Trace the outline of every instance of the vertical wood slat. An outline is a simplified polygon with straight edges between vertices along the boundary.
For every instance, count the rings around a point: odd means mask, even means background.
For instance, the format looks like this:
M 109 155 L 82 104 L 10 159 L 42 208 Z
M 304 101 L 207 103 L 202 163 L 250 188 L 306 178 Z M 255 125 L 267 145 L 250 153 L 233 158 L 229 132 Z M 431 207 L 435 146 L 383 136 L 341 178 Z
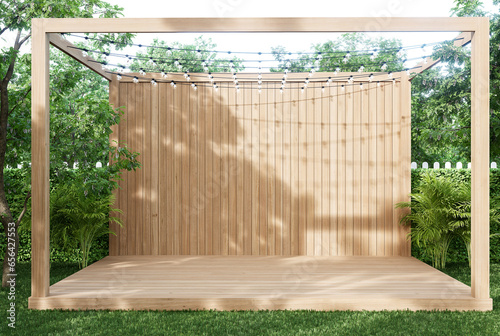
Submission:
M 237 247 L 237 196 L 238 198 L 237 189 L 236 152 L 237 148 L 236 140 L 237 132 L 236 105 L 236 95 L 241 95 L 241 92 L 235 94 L 234 89 L 229 88 L 227 117 L 228 119 L 228 141 L 227 145 L 228 151 L 228 168 L 227 166 L 228 184 L 228 232 L 229 237 L 228 239 L 229 245 L 228 250 L 228 254 L 232 255 L 236 255 Z
M 372 110 L 368 115 L 369 131 L 368 135 L 369 147 L 369 156 L 367 165 L 369 173 L 368 180 L 369 178 L 369 193 L 368 197 L 369 201 L 368 208 L 368 234 L 369 238 L 368 247 L 368 255 L 373 256 L 377 255 L 377 188 L 378 183 L 377 178 L 377 143 L 378 139 L 377 132 L 378 128 L 377 123 L 377 112 L 376 108 L 377 104 L 377 83 L 371 83 L 368 85 L 369 105 Z
M 321 127 L 322 108 L 321 101 L 321 88 L 317 87 L 308 89 L 313 96 L 312 100 L 313 116 L 313 137 L 311 138 L 313 142 L 313 195 L 319 195 L 319 197 L 314 197 L 313 206 L 314 215 L 314 255 L 321 255 L 322 247 L 322 203 L 321 198 L 322 192 L 321 169 L 321 134 L 322 136 Z
M 200 86 L 198 89 L 198 127 L 199 139 L 198 156 L 199 188 L 196 200 L 196 204 L 199 210 L 198 249 L 198 255 L 206 255 L 206 210 L 208 201 L 206 191 L 207 180 L 206 177 L 206 157 L 208 141 L 207 143 L 206 122 L 207 112 L 206 108 L 207 94 L 208 87 L 204 86 Z
M 369 164 L 369 152 L 370 134 L 369 129 L 370 125 L 369 120 L 369 94 L 370 86 L 368 83 L 364 83 L 361 95 L 361 140 L 361 157 L 360 161 L 361 173 L 361 177 L 360 181 L 361 185 L 361 233 L 361 255 L 369 255 L 369 249 L 370 245 L 369 238 L 369 222 L 370 218 L 369 203 L 369 195 L 370 189 L 369 172 L 371 168 Z
M 126 224 L 118 239 L 119 253 L 138 254 L 255 254 L 363 255 L 409 254 L 408 244 L 402 241 L 405 232 L 396 222 L 399 217 L 392 205 L 398 200 L 404 200 L 409 178 L 402 166 L 409 156 L 403 158 L 403 149 L 409 142 L 409 96 L 409 84 L 365 83 L 362 91 L 358 83 L 344 83 L 325 87 L 309 87 L 301 94 L 301 83 L 289 83 L 281 95 L 278 83 L 264 83 L 260 95 L 256 83 L 244 83 L 242 92 L 236 93 L 231 83 L 220 83 L 218 91 L 201 85 L 196 92 L 190 86 L 180 85 L 175 89 L 164 82 L 157 85 L 123 83 L 119 84 L 119 104 L 127 106 L 127 114 L 118 128 L 117 137 L 132 149 L 141 152 L 142 171 L 126 173 L 125 188 L 117 193 L 127 212 L 124 216 Z M 403 108 L 402 93 L 405 89 L 407 108 Z M 396 184 L 386 183 L 391 177 Z
M 290 204 L 291 208 L 290 231 L 290 255 L 299 255 L 300 234 L 299 227 L 299 204 L 297 195 L 299 194 L 298 190 L 299 180 L 299 162 L 300 158 L 299 153 L 299 128 L 298 124 L 299 120 L 299 98 L 298 83 L 292 83 L 287 85 L 286 90 L 290 91 L 291 109 L 290 113 L 291 125 L 291 141 L 290 162 L 291 166 L 290 171 L 291 176 L 290 189 Z
M 376 231 L 377 256 L 381 256 L 385 255 L 385 182 L 385 158 L 384 135 L 384 128 L 385 116 L 383 112 L 385 107 L 385 97 L 386 85 L 382 83 L 377 91 L 376 116 L 377 114 L 377 147 L 376 145 L 377 153 L 377 167 L 376 171 L 377 185 L 377 207 L 376 212 L 377 216 Z
M 115 234 L 109 233 L 109 256 L 115 256 L 119 255 L 119 241 L 116 235 L 121 226 L 113 222 L 110 222 L 109 227 L 111 232 L 115 233 Z M 119 108 L 119 82 L 116 80 L 114 80 L 109 83 L 109 101 L 111 106 L 115 109 Z M 109 139 L 111 145 L 117 147 L 118 147 L 119 135 L 119 123 L 111 127 L 112 134 L 111 132 Z M 119 188 L 115 188 L 112 193 L 115 200 L 113 208 L 120 209 L 120 199 L 118 196 Z M 121 219 L 122 217 L 120 213 L 111 213 L 110 215 Z M 109 160 L 111 164 L 114 160 L 113 155 L 110 155 Z
M 291 153 L 291 105 L 290 98 L 291 100 L 290 90 L 285 89 L 281 94 L 278 86 L 277 90 L 277 94 L 281 96 L 283 108 L 282 131 L 282 165 L 283 173 L 281 186 L 282 192 L 283 221 L 282 232 L 282 254 L 287 256 L 291 254 L 291 194 L 291 161 L 290 157 Z
M 260 94 L 264 94 L 264 101 L 267 102 L 268 108 L 268 140 L 269 144 L 268 157 L 268 169 L 267 173 L 268 177 L 268 220 L 267 249 L 269 255 L 274 255 L 276 251 L 275 246 L 276 229 L 278 221 L 275 215 L 276 211 L 276 192 L 275 194 L 276 186 L 276 158 L 275 154 L 276 144 L 276 139 L 275 134 L 276 126 L 275 122 L 276 118 L 276 106 L 274 85 L 270 83 L 264 83 L 262 93 Z
M 140 189 L 142 208 L 142 213 L 138 214 L 137 221 L 140 225 L 141 237 L 140 242 L 142 254 L 148 255 L 151 254 L 152 240 L 151 242 L 152 231 L 151 233 L 152 226 L 151 205 L 150 200 L 151 192 L 151 140 L 150 136 L 151 132 L 151 112 L 153 101 L 152 91 L 157 89 L 151 85 L 146 85 L 144 88 L 142 103 L 141 124 L 141 148 L 143 167 L 139 171 L 141 172 Z
M 393 162 L 393 158 L 392 153 L 393 149 L 392 145 L 393 143 L 392 139 L 393 133 L 392 122 L 393 114 L 393 102 L 392 100 L 394 88 L 394 84 L 390 83 L 385 85 L 386 86 L 385 95 L 385 121 L 384 125 L 385 155 L 384 167 L 385 173 L 385 203 L 384 207 L 385 217 L 385 255 L 389 256 L 393 256 L 393 203 L 393 190 L 392 186 L 393 180 L 393 172 L 392 168 Z
M 189 193 L 189 201 L 188 216 L 187 216 L 189 223 L 189 254 L 194 255 L 198 255 L 199 217 L 199 208 L 197 204 L 197 196 L 199 192 L 199 177 L 198 162 L 199 158 L 198 151 L 199 139 L 198 110 L 199 92 L 188 86 L 189 94 L 189 109 L 188 111 L 190 118 L 188 126 L 189 138 L 189 176 L 190 180 Z
M 229 209 L 229 197 L 228 192 L 229 188 L 228 161 L 229 160 L 228 153 L 229 130 L 228 105 L 229 90 L 234 93 L 233 88 L 229 89 L 229 83 L 222 83 L 220 90 L 221 94 L 220 103 L 220 127 L 221 131 L 220 140 L 220 178 L 219 176 L 221 190 L 220 205 L 220 255 L 227 255 L 229 252 L 229 225 L 228 221 Z
M 267 217 L 268 208 L 267 193 L 267 153 L 268 149 L 267 144 L 268 140 L 267 121 L 267 111 L 266 92 L 259 94 L 257 87 L 257 94 L 255 100 L 259 99 L 259 107 L 258 126 L 260 139 L 258 141 L 259 145 L 259 150 L 258 154 L 259 158 L 259 178 L 258 182 L 259 194 L 258 198 L 259 206 L 259 237 L 258 235 L 259 243 L 259 255 L 267 255 L 267 235 L 268 231 L 267 226 L 268 226 Z
M 346 142 L 345 153 L 346 181 L 346 186 L 345 193 L 346 201 L 345 220 L 346 224 L 345 229 L 346 233 L 345 234 L 346 255 L 350 256 L 354 254 L 354 174 L 354 163 L 353 165 L 354 158 L 354 132 L 353 128 L 354 122 L 354 104 L 353 102 L 354 98 L 353 85 L 350 84 L 346 84 L 346 103 L 345 107 L 346 123 L 346 133 L 345 138 Z
M 277 91 L 279 87 L 277 83 L 269 84 L 269 89 L 274 92 L 274 98 L 275 130 L 275 177 L 276 175 L 275 184 L 275 216 L 276 220 L 275 225 L 275 255 L 283 255 L 283 241 L 282 243 L 283 235 L 283 228 L 284 224 L 282 184 L 283 182 L 283 110 L 283 96 Z
M 150 153 L 151 167 L 150 172 L 151 176 L 150 185 L 150 190 L 146 185 L 145 190 L 149 194 L 151 217 L 151 255 L 159 255 L 160 244 L 159 209 L 159 204 L 158 200 L 160 192 L 159 191 L 159 181 L 165 179 L 166 175 L 160 175 L 160 171 L 164 172 L 165 170 L 160 170 L 159 163 L 159 127 L 160 103 L 160 86 L 165 84 L 160 84 L 152 89 L 152 95 L 151 112 L 148 118 L 150 124 L 149 128 L 145 126 L 145 134 L 149 137 L 150 145 Z
M 346 107 L 346 91 L 345 84 L 340 84 L 340 90 L 339 88 L 337 109 L 338 117 L 338 138 L 337 142 L 338 152 L 338 166 L 339 170 L 338 175 L 338 186 L 337 193 L 338 205 L 337 209 L 338 223 L 337 234 L 338 255 L 346 255 L 346 245 L 347 247 L 346 238 L 346 204 L 347 200 L 346 193 L 346 168 L 347 164 L 346 159 L 346 143 L 347 141 L 346 136 L 347 132 L 346 115 L 345 111 Z
M 117 234 L 119 241 L 119 255 L 127 255 L 128 239 L 128 177 L 130 173 L 128 171 L 124 171 L 122 177 L 123 179 L 119 181 L 119 190 L 118 192 L 119 202 L 122 212 L 123 226 Z M 128 133 L 127 129 L 128 121 L 127 97 L 129 84 L 121 83 L 119 86 L 119 105 L 124 107 L 124 114 L 121 119 L 119 126 L 119 143 L 122 144 L 128 143 Z
M 322 211 L 321 217 L 322 219 L 322 230 L 321 255 L 325 256 L 330 255 L 330 223 L 332 214 L 329 202 L 330 200 L 330 167 L 331 163 L 330 158 L 330 131 L 331 127 L 330 118 L 331 113 L 329 109 L 329 98 L 330 94 L 328 88 L 323 86 L 321 96 L 321 150 L 322 154 L 321 167 L 321 174 L 322 178 L 321 181 L 322 191 L 321 195 Z
M 338 255 L 338 200 L 339 202 L 338 187 L 339 183 L 338 178 L 338 147 L 339 143 L 338 132 L 338 85 L 330 85 L 328 90 L 329 92 L 329 102 L 330 128 L 330 138 L 329 142 L 330 146 L 330 161 L 329 165 L 330 171 L 330 182 L 329 186 L 330 202 L 329 206 L 330 208 L 330 250 L 329 255 L 335 256 Z
M 353 179 L 352 183 L 353 189 L 353 215 L 352 213 L 353 221 L 353 255 L 361 255 L 361 216 L 362 218 L 361 211 L 361 166 L 363 163 L 361 160 L 361 107 L 362 109 L 361 100 L 362 99 L 360 85 L 356 83 L 355 85 L 352 85 L 353 91 L 353 125 L 352 123 L 353 131 L 353 158 L 352 162 L 353 170 Z

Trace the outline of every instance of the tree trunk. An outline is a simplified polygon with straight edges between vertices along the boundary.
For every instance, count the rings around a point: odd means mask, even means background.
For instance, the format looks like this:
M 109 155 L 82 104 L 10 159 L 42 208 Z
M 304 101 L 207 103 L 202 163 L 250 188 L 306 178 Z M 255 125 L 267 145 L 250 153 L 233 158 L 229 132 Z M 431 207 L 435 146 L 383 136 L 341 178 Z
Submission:
M 9 113 L 8 86 L 13 74 L 15 64 L 17 57 L 17 52 L 26 39 L 20 40 L 21 36 L 21 30 L 18 30 L 13 49 L 16 53 L 13 55 L 5 75 L 0 84 L 0 168 L 0 220 L 3 226 L 7 241 L 8 241 L 8 233 L 9 223 L 15 223 L 14 219 L 10 210 L 6 197 L 3 168 L 4 170 L 7 141 L 7 125 Z M 2 280 L 2 287 L 6 287 L 10 278 L 9 274 L 12 273 L 8 265 L 8 259 L 13 257 L 8 254 L 13 251 L 14 259 L 17 263 L 18 249 L 19 245 L 18 224 L 17 222 L 15 225 L 14 250 L 9 252 L 8 243 L 6 249 L 3 263 Z
M 5 161 L 6 149 L 7 123 L 9 109 L 8 98 L 8 84 L 4 80 L 1 84 L 0 93 L 1 97 L 0 112 L 0 185 L 0 217 L 6 237 L 9 237 L 8 234 L 9 223 L 15 223 L 15 222 L 7 202 L 4 180 L 4 174 L 3 170 Z M 8 261 L 13 256 L 9 256 L 9 245 L 7 241 L 7 246 L 4 257 L 2 275 L 2 287 L 7 287 L 9 278 L 8 274 L 14 273 L 9 270 Z M 17 262 L 19 242 L 18 228 L 16 224 L 15 228 L 14 247 L 14 257 Z

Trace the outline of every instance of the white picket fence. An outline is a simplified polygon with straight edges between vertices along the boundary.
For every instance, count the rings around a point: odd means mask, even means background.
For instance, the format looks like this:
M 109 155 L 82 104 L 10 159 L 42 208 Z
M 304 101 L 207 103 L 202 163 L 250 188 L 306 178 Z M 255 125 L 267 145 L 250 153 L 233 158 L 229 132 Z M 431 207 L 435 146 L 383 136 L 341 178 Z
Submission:
M 449 162 L 445 162 L 444 168 L 447 169 L 453 169 L 451 168 L 458 169 L 464 169 L 463 165 L 461 162 L 457 162 L 455 167 L 452 167 L 452 164 Z M 423 162 L 421 166 L 421 168 L 425 169 L 429 169 L 429 163 L 425 162 Z M 440 169 L 440 163 L 435 161 L 432 168 L 435 169 Z M 416 162 L 412 162 L 411 165 L 411 169 L 416 169 L 418 168 L 418 164 Z M 490 168 L 495 169 L 497 169 L 497 163 L 495 162 L 491 162 L 490 167 Z M 471 169 L 471 162 L 467 163 L 467 169 Z
M 101 162 L 97 162 L 95 166 L 97 168 L 102 168 L 102 164 Z M 77 169 L 79 164 L 75 163 L 74 162 L 73 169 Z M 18 169 L 22 169 L 20 168 L 24 167 L 20 164 L 18 164 L 17 167 Z M 68 164 L 67 162 L 63 162 L 67 165 L 65 166 L 68 166 Z M 109 162 L 107 162 L 106 165 L 109 166 Z M 31 166 L 31 163 L 29 163 L 29 166 Z M 10 168 L 8 165 L 6 168 Z

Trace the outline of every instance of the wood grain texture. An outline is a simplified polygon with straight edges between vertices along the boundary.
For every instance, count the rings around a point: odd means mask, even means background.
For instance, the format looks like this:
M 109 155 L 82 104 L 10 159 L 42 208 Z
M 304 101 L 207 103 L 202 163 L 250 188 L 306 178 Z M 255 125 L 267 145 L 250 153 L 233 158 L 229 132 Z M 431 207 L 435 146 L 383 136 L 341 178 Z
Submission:
M 375 83 L 335 83 L 325 88 L 310 86 L 301 93 L 302 82 L 290 81 L 283 93 L 279 92 L 279 83 L 265 81 L 259 94 L 257 83 L 241 82 L 241 90 L 237 94 L 232 83 L 221 82 L 218 91 L 201 84 L 196 92 L 190 86 L 179 83 L 175 89 L 165 82 L 153 87 L 148 83 L 119 83 L 117 100 L 126 107 L 124 122 L 118 127 L 120 140 L 139 152 L 143 166 L 139 171 L 126 173 L 122 191 L 118 192 L 118 201 L 125 209 L 125 224 L 117 237 L 118 254 L 190 255 L 379 255 L 409 255 L 409 244 L 405 237 L 407 230 L 398 225 L 399 213 L 392 208 L 395 202 L 405 200 L 409 191 L 409 175 L 404 167 L 409 167 L 409 84 Z M 146 131 L 156 126 L 156 131 Z
M 162 309 L 206 309 L 229 310 L 267 309 L 362 310 L 400 309 L 423 310 L 443 309 L 460 310 L 492 310 L 492 299 L 473 299 L 468 286 L 416 259 L 406 257 L 250 256 L 119 256 L 105 258 L 49 287 L 51 294 L 48 298 L 30 298 L 29 307 L 33 309 Z

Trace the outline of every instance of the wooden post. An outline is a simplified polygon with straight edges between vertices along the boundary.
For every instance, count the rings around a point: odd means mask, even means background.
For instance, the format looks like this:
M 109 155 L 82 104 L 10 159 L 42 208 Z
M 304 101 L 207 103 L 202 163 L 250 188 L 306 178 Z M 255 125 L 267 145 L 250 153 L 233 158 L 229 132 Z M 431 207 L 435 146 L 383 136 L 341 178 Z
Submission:
M 478 299 L 489 299 L 489 293 L 489 22 L 488 18 L 477 18 L 477 27 L 472 38 L 471 69 L 471 155 L 472 167 L 471 171 L 472 185 L 472 207 L 471 252 L 472 261 L 471 274 L 471 284 L 472 296 Z
M 49 41 L 45 29 L 44 19 L 32 19 L 32 26 L 32 285 L 32 297 L 45 297 L 49 295 L 49 224 L 49 170 L 50 166 L 49 159 Z

